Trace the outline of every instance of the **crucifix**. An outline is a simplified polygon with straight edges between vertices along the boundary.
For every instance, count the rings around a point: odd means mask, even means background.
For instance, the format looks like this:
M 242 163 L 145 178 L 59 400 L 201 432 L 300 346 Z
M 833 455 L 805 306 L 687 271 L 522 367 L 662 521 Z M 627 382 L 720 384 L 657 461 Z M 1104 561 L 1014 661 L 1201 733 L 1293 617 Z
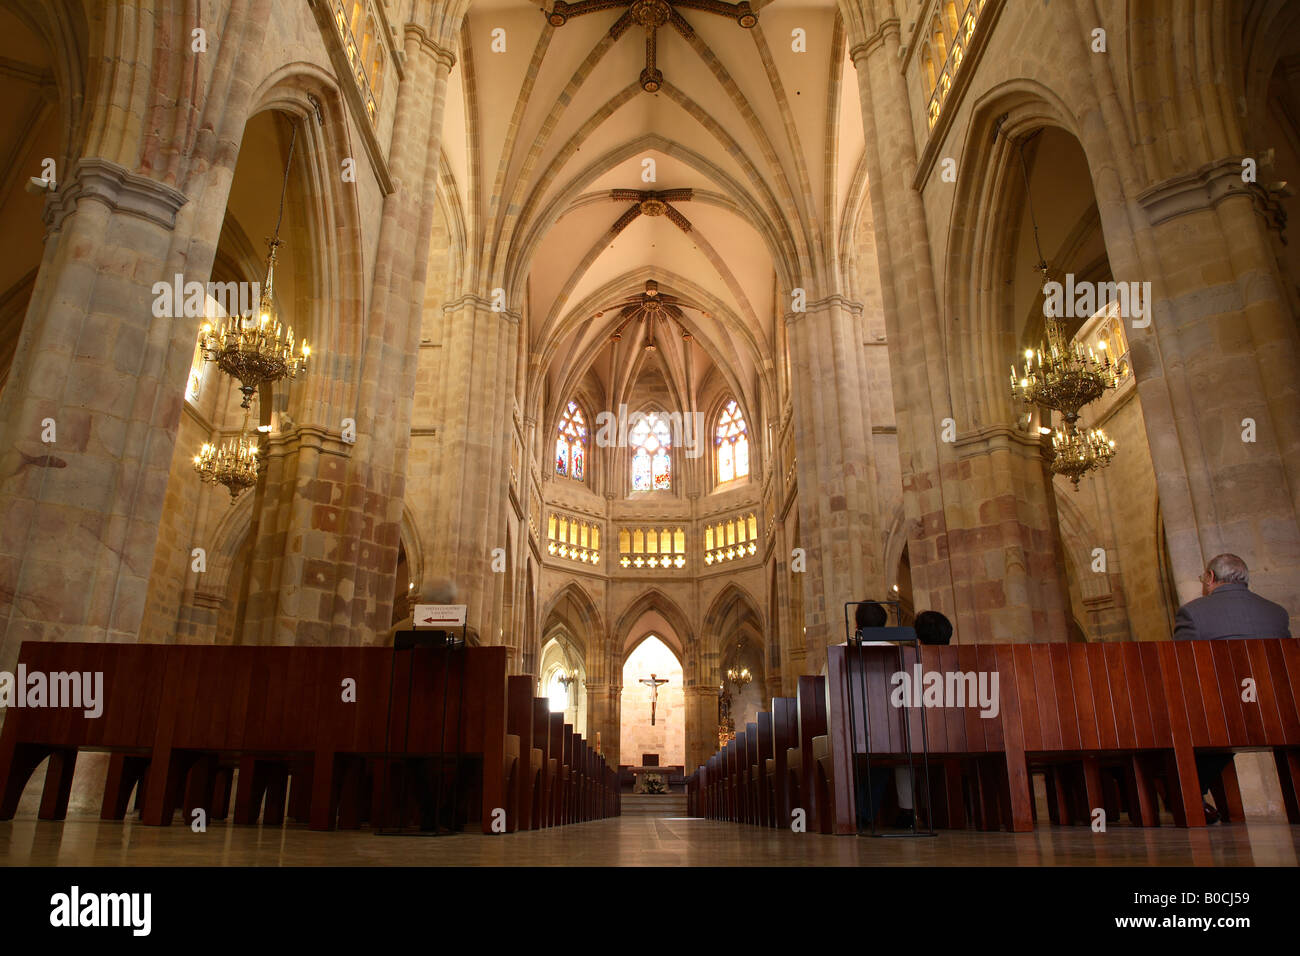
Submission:
M 655 726 L 655 716 L 658 686 L 669 682 L 668 679 L 658 679 L 653 672 L 648 679 L 641 679 L 640 683 L 644 684 L 650 687 L 651 697 L 651 725 Z

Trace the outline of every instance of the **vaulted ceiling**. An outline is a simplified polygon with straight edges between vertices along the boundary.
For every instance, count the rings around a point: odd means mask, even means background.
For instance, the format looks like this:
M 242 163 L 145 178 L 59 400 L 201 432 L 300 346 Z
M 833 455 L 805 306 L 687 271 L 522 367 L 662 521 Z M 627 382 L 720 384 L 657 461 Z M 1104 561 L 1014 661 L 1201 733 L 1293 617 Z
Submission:
M 555 10 L 554 0 L 473 0 L 462 36 L 460 58 L 452 74 L 443 142 L 468 235 L 466 289 L 505 288 L 510 306 L 527 314 L 529 346 L 543 373 L 535 395 L 548 418 L 581 381 L 611 408 L 630 397 L 644 369 L 658 368 L 683 409 L 693 408 L 711 376 L 720 375 L 748 408 L 773 400 L 779 316 L 793 287 L 806 287 L 810 296 L 841 290 L 839 242 L 864 202 L 863 141 L 856 83 L 833 0 L 754 1 L 755 25 L 741 26 L 746 9 L 702 0 L 671 4 L 660 0 L 599 0 Z M 643 350 L 644 326 L 611 342 L 624 298 L 642 292 L 648 279 L 679 300 L 682 327 L 658 326 L 654 353 Z M 642 89 L 648 54 L 646 22 L 653 23 L 656 76 Z M 547 14 L 567 14 L 562 25 L 551 26 Z M 798 29 L 807 52 L 794 52 Z

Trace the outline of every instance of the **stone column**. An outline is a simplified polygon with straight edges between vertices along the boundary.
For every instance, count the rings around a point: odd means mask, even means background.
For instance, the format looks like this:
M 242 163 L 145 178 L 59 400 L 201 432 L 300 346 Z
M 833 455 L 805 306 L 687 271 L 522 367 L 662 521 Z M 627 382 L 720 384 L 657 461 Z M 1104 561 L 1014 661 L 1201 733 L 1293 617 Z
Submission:
M 492 549 L 506 547 L 505 525 L 508 494 L 513 384 L 519 315 L 506 311 L 494 311 L 488 298 L 468 295 L 446 306 L 448 315 L 446 347 L 448 358 L 443 384 L 439 474 L 433 484 L 433 499 L 428 509 L 432 516 L 434 548 L 426 566 L 426 578 L 433 582 L 450 581 L 456 588 L 457 602 L 468 605 L 468 622 L 485 643 L 496 643 L 501 609 L 491 565 Z
M 927 225 L 920 197 L 910 184 L 917 160 L 905 80 L 899 72 L 899 27 L 897 19 L 883 18 L 877 23 L 870 0 L 843 0 L 840 5 L 847 26 L 851 57 L 856 68 L 865 136 L 865 148 L 894 395 L 905 511 L 910 525 L 919 530 L 908 540 L 915 604 L 961 617 L 948 562 L 948 499 L 953 495 L 941 466 L 952 459 L 940 440 L 943 419 L 951 414 Z
M 617 767 L 620 750 L 619 732 L 620 728 L 620 705 L 621 685 L 609 681 L 588 679 L 585 683 L 587 707 L 587 730 L 586 739 L 593 748 L 599 731 L 603 755 L 610 766 Z
M 140 629 L 188 368 L 200 319 L 155 314 L 153 284 L 181 272 L 186 279 L 206 277 L 210 270 L 251 94 L 246 76 L 259 75 L 267 13 L 266 0 L 232 0 L 212 5 L 211 14 L 233 24 L 221 44 L 205 57 L 193 58 L 188 49 L 191 10 L 142 0 L 124 0 L 96 11 L 95 29 L 102 42 L 94 102 L 86 101 L 85 139 L 68 145 L 74 158 L 47 199 L 45 251 L 0 407 L 0 669 L 12 669 L 22 640 L 135 641 Z
M 425 291 L 448 76 L 456 60 L 452 52 L 460 21 L 451 14 L 434 26 L 419 21 L 404 25 L 405 70 L 398 91 L 389 160 L 395 190 L 384 201 L 366 331 L 355 366 L 359 379 L 355 412 L 356 443 L 349 446 L 336 437 L 341 422 L 302 427 L 273 450 L 264 511 L 259 517 L 244 638 L 249 643 L 356 643 L 383 637 L 390 626 Z M 430 4 L 429 16 L 450 10 L 455 4 Z
M 1251 568 L 1251 587 L 1289 608 L 1293 633 L 1300 625 L 1300 333 L 1283 291 L 1269 244 L 1267 212 L 1259 189 L 1241 183 L 1241 158 L 1234 155 L 1152 186 L 1136 197 L 1150 226 L 1138 229 L 1137 240 L 1155 254 L 1142 266 L 1157 279 L 1152 329 L 1130 334 L 1134 368 L 1161 499 L 1167 539 L 1181 601 L 1200 596 L 1198 576 L 1209 558 L 1225 550 L 1241 555 Z
M 915 607 L 940 610 L 954 619 L 959 640 L 1065 640 L 1068 598 L 1057 562 L 1055 514 L 1037 448 L 1018 439 L 1007 426 L 959 434 L 964 424 L 953 421 L 948 360 L 939 312 L 928 225 L 920 193 L 912 185 L 918 162 L 907 85 L 899 69 L 899 25 L 890 4 L 861 0 L 843 0 L 840 6 L 848 27 L 850 54 L 857 72 L 865 135 L 865 146 L 894 393 L 905 510 L 910 525 L 918 530 L 908 539 Z
M 816 674 L 824 663 L 826 645 L 842 641 L 845 602 L 872 595 L 884 596 L 884 581 L 880 569 L 882 545 L 876 530 L 876 484 L 870 428 L 871 412 L 862 359 L 860 324 L 861 308 L 837 295 L 807 304 L 807 312 L 786 315 L 789 338 L 802 548 L 806 549 L 804 667 Z
M 685 772 L 689 774 L 706 761 L 717 749 L 717 690 L 715 684 L 688 683 L 684 689 L 684 702 L 686 714 L 686 761 Z

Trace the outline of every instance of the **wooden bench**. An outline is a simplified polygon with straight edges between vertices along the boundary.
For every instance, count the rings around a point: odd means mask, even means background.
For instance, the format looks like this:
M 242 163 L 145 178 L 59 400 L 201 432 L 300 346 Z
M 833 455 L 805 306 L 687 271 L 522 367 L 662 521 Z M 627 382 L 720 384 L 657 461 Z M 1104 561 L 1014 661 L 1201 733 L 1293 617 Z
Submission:
M 765 822 L 785 827 L 797 806 L 806 809 L 810 831 L 857 833 L 859 809 L 855 771 L 862 772 L 869 753 L 872 774 L 885 773 L 892 788 L 892 769 L 929 744 L 929 794 L 918 771 L 916 801 L 928 801 L 938 825 L 1027 831 L 1035 824 L 1030 774 L 1043 773 L 1048 784 L 1049 817 L 1058 823 L 1089 823 L 1092 808 L 1105 807 L 1112 818 L 1125 803 L 1134 824 L 1157 825 L 1157 798 L 1162 796 L 1177 826 L 1205 825 L 1196 756 L 1251 750 L 1269 751 L 1275 759 L 1289 821 L 1300 824 L 1300 641 L 1251 639 L 1223 641 L 921 646 L 921 673 L 998 675 L 997 716 L 981 717 L 978 706 L 897 708 L 890 705 L 891 678 L 900 668 L 896 647 L 829 647 L 827 678 L 800 677 L 798 699 L 775 698 L 769 715 L 746 727 L 746 750 L 752 736 L 759 755 L 770 742 L 772 756 L 748 757 L 752 773 L 760 760 L 772 811 Z M 697 812 L 714 819 L 736 819 L 727 782 L 736 751 L 734 740 L 691 776 Z M 1241 818 L 1240 790 L 1230 764 L 1215 789 L 1216 804 L 1233 819 Z M 751 820 L 764 823 L 760 792 Z M 904 650 L 904 669 L 912 674 L 913 649 Z M 1243 687 L 1253 687 L 1254 700 L 1243 700 Z
M 26 643 L 18 656 L 29 672 L 103 672 L 103 714 L 96 719 L 69 708 L 10 708 L 0 738 L 0 819 L 12 818 L 25 785 L 42 760 L 50 759 L 40 811 L 43 819 L 63 819 L 78 751 L 95 749 L 111 753 L 101 817 L 121 820 L 134 787 L 144 824 L 168 826 L 177 807 L 225 814 L 231 770 L 238 763 L 235 822 L 254 823 L 265 799 L 264 823 L 281 823 L 291 782 L 290 811 L 320 830 L 372 821 L 393 781 L 392 753 L 423 760 L 445 753 L 463 785 L 461 805 L 449 808 L 461 822 L 479 821 L 483 833 L 492 832 L 493 810 L 504 809 L 508 831 L 532 826 L 532 810 L 551 811 L 534 796 L 556 747 L 553 735 L 538 737 L 542 721 L 531 677 L 507 678 L 505 648 L 418 648 L 401 651 L 370 647 L 226 647 L 187 645 Z M 572 765 L 576 748 L 571 740 L 562 765 L 565 776 L 595 773 Z M 394 690 L 389 714 L 389 676 Z M 356 688 L 345 701 L 344 686 Z

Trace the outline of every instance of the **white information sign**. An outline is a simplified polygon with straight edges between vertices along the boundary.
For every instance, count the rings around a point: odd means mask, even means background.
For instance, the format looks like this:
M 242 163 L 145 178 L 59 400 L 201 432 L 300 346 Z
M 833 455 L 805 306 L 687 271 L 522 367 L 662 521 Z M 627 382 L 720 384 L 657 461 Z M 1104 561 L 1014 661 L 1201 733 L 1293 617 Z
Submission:
M 466 605 L 447 605 L 417 604 L 414 610 L 413 623 L 416 628 L 443 628 L 464 626 L 466 619 Z

